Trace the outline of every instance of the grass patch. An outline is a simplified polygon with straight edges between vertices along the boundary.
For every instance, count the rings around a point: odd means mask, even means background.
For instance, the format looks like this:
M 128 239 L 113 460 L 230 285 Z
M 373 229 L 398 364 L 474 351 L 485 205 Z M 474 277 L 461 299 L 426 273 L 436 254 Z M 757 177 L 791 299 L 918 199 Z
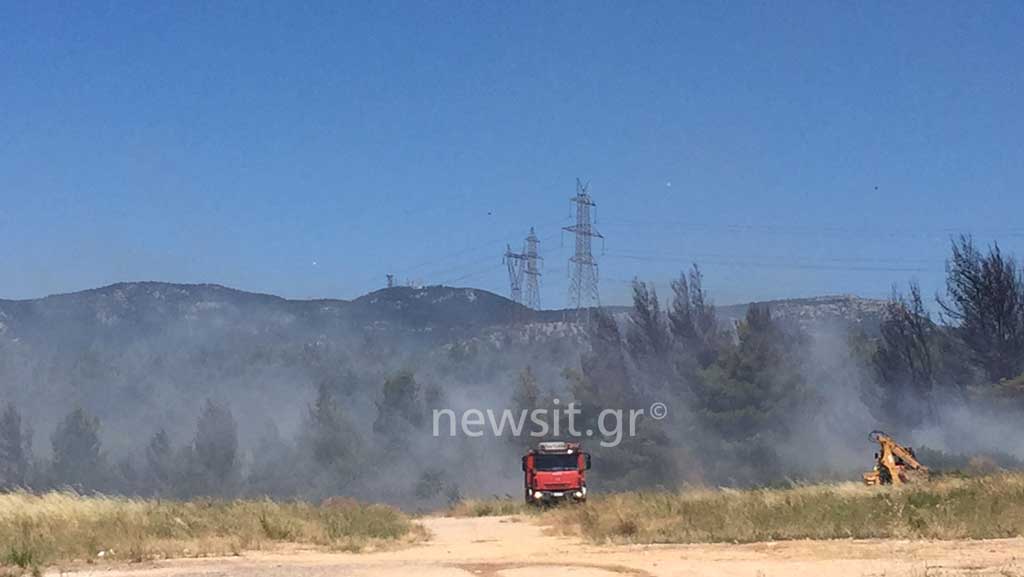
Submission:
M 396 509 L 382 505 L 367 505 L 344 499 L 328 501 L 322 506 L 301 502 L 280 503 L 267 500 L 224 501 L 208 500 L 182 502 L 148 500 L 117 497 L 85 497 L 63 491 L 39 495 L 23 493 L 0 494 L 0 575 L 15 571 L 30 572 L 43 566 L 70 561 L 96 562 L 102 560 L 140 561 L 160 558 L 239 554 L 243 551 L 261 549 L 282 542 L 311 545 L 336 550 L 354 551 L 421 537 L 424 531 Z
M 650 543 L 747 542 L 796 539 L 883 538 L 936 539 L 974 539 L 1024 536 L 1024 474 L 1006 474 L 973 478 L 949 478 L 902 488 L 864 486 L 856 483 L 827 484 L 780 489 L 737 490 L 685 489 L 674 492 L 637 492 L 593 496 L 586 506 L 554 509 L 545 513 L 545 521 L 597 542 Z

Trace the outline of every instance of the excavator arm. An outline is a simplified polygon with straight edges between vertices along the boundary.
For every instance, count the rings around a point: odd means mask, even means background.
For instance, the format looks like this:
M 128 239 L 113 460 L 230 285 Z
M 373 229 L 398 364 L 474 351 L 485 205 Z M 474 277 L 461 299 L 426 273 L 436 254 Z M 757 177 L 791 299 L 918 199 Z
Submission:
M 906 466 L 914 470 L 927 470 L 927 468 L 918 461 L 916 459 L 912 452 L 891 440 L 892 445 L 891 450 L 894 455 L 902 460 Z
M 879 444 L 880 452 L 876 454 L 876 464 L 872 471 L 863 475 L 864 483 L 870 485 L 887 484 L 900 485 L 904 483 L 927 479 L 929 471 L 927 467 L 919 462 L 911 449 L 902 446 L 884 432 L 875 430 L 870 433 L 869 438 Z

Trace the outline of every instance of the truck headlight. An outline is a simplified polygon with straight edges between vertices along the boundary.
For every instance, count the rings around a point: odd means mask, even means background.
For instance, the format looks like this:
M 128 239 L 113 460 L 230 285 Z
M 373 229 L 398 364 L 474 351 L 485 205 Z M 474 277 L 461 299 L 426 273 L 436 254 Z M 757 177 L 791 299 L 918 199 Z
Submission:
M 580 498 L 582 497 L 584 493 L 581 491 L 577 491 L 573 494 L 576 498 Z
M 533 498 L 538 500 L 542 498 L 542 492 L 538 491 L 537 491 L 533 493 Z

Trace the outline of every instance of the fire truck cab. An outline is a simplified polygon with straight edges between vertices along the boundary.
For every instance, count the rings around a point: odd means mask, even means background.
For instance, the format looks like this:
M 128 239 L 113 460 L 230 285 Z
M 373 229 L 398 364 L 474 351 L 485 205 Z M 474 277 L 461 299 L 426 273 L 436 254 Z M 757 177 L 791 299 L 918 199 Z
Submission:
M 548 441 L 539 443 L 534 449 L 530 449 L 522 459 L 522 469 L 524 473 L 525 501 L 532 504 L 540 504 L 564 501 L 586 502 L 587 493 L 585 473 L 591 466 L 591 455 L 582 451 L 580 442 Z

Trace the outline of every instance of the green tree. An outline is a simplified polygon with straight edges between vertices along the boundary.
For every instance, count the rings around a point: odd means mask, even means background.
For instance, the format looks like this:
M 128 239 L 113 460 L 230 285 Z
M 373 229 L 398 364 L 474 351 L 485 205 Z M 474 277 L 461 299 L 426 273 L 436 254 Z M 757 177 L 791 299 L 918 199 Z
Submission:
M 53 452 L 53 473 L 56 483 L 69 485 L 81 489 L 97 489 L 102 482 L 105 459 L 101 449 L 101 442 L 99 437 L 100 423 L 99 419 L 89 414 L 79 406 L 69 413 L 58 426 L 51 439 Z
M 597 310 L 588 328 L 590 351 L 581 356 L 580 372 L 570 371 L 565 374 L 569 380 L 570 391 L 583 412 L 583 419 L 596 418 L 598 412 L 604 408 L 624 408 L 633 406 L 636 399 L 636 392 L 632 385 L 621 335 L 615 320 L 609 313 L 603 310 Z
M 970 353 L 972 361 L 984 371 L 989 381 L 993 383 L 1019 375 L 1024 368 L 1024 276 L 1012 257 L 1003 255 L 997 243 L 991 246 L 987 254 L 983 254 L 974 244 L 971 236 L 962 236 L 952 242 L 952 254 L 946 265 L 947 277 L 946 286 L 947 298 L 938 300 L 943 313 L 955 326 L 954 333 Z
M 324 382 L 318 386 L 317 397 L 308 410 L 305 437 L 314 461 L 321 468 L 336 468 L 354 460 L 358 451 L 359 440 L 355 430 L 347 416 L 339 405 L 331 388 Z
M 606 310 L 597 311 L 588 328 L 590 350 L 581 356 L 580 371 L 568 370 L 564 372 L 573 400 L 579 411 L 575 424 L 578 433 L 585 434 L 589 429 L 595 436 L 588 436 L 588 450 L 601 465 L 601 474 L 607 486 L 622 489 L 657 485 L 669 482 L 671 475 L 671 464 L 667 454 L 668 438 L 658 427 L 644 428 L 642 421 L 635 437 L 631 435 L 626 420 L 622 421 L 622 435 L 619 439 L 599 437 L 602 411 L 609 410 L 627 416 L 631 410 L 640 408 L 652 399 L 644 399 L 644 392 L 638 388 L 629 368 L 627 346 L 624 342 L 615 319 Z M 660 378 L 661 359 L 651 358 L 649 362 L 642 364 L 642 379 L 652 374 Z M 619 442 L 614 446 L 602 446 L 601 442 Z M 605 420 L 605 427 L 615 423 Z M 658 369 L 652 369 L 653 364 L 659 365 Z
M 773 319 L 767 305 L 751 305 L 744 320 L 737 325 L 738 344 L 723 351 L 714 364 L 702 371 L 692 387 L 693 406 L 701 424 L 701 452 L 708 477 L 716 482 L 742 484 L 762 482 L 778 478 L 783 472 L 775 447 L 789 438 L 790 424 L 808 409 L 812 395 L 801 374 L 802 358 L 806 337 L 794 327 L 783 327 Z
M 626 335 L 626 343 L 633 358 L 638 361 L 663 359 L 670 343 L 668 332 L 663 319 L 655 287 L 634 278 L 632 285 L 633 295 L 633 307 L 629 315 L 629 324 Z
M 802 360 L 800 354 L 805 337 L 795 329 L 786 330 L 773 320 L 767 305 L 751 305 L 744 320 L 738 326 L 738 345 L 722 355 L 716 363 L 702 373 L 694 388 L 694 397 L 698 410 L 705 423 L 727 441 L 749 440 L 760 435 L 783 435 L 788 433 L 788 426 L 803 403 L 809 400 L 809 390 L 800 372 Z
M 29 436 L 27 430 L 23 428 L 21 415 L 14 403 L 8 403 L 0 416 L 0 490 L 11 489 L 24 486 L 27 481 L 30 458 Z
M 269 420 L 265 422 L 252 453 L 252 460 L 245 481 L 247 494 L 253 496 L 267 496 L 277 499 L 295 498 L 300 495 L 312 497 L 307 491 L 314 485 L 313 479 L 320 471 L 309 470 L 310 461 L 308 437 L 308 420 L 305 430 L 298 439 L 299 447 L 282 438 L 274 421 Z M 337 493 L 326 491 L 314 496 L 324 496 Z
M 378 414 L 373 426 L 373 430 L 378 433 L 392 433 L 409 429 L 417 429 L 423 425 L 425 412 L 420 393 L 420 388 L 414 377 L 413 373 L 409 371 L 401 371 L 385 380 L 382 389 L 381 400 L 377 402 Z
M 172 486 L 176 472 L 176 463 L 174 453 L 169 436 L 161 427 L 150 439 L 145 450 L 147 482 L 151 491 L 158 495 L 162 495 Z
M 238 469 L 237 456 L 238 447 L 237 426 L 235 420 L 229 408 L 208 399 L 198 418 L 192 448 L 195 461 L 209 483 L 203 491 L 221 495 L 230 489 L 230 483 Z
M 527 366 L 519 373 L 516 386 L 513 392 L 512 399 L 513 409 L 518 413 L 522 411 L 531 411 L 541 407 L 542 403 L 542 393 L 541 388 L 531 367 Z
M 673 297 L 668 313 L 668 321 L 671 334 L 681 350 L 682 358 L 677 360 L 678 369 L 688 375 L 692 374 L 695 368 L 707 368 L 716 360 L 718 351 L 721 347 L 721 340 L 713 304 L 703 286 L 703 274 L 695 263 L 688 274 L 682 272 L 679 278 L 672 282 Z
M 914 426 L 933 415 L 932 404 L 939 358 L 938 341 L 938 330 L 924 306 L 919 287 L 916 283 L 911 283 L 909 297 L 896 291 L 886 304 L 880 329 L 881 335 L 879 345 L 873 357 L 873 361 L 881 387 L 881 398 L 876 411 L 879 417 L 888 422 L 904 424 Z

